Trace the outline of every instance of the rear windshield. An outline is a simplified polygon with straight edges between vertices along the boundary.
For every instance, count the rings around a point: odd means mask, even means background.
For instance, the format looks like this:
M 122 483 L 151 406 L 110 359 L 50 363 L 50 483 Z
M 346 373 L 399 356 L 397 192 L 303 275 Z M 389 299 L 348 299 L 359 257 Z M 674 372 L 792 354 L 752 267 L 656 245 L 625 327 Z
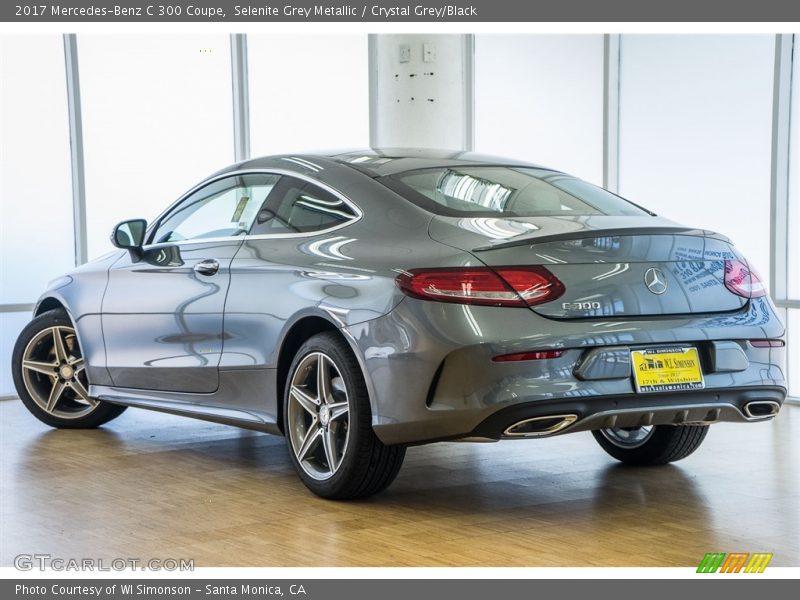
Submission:
M 413 202 L 436 214 L 452 216 L 501 216 L 514 217 L 607 215 L 612 216 L 653 214 L 603 189 L 565 174 L 537 168 L 493 166 L 437 167 L 406 172 L 381 179 L 390 187 Z

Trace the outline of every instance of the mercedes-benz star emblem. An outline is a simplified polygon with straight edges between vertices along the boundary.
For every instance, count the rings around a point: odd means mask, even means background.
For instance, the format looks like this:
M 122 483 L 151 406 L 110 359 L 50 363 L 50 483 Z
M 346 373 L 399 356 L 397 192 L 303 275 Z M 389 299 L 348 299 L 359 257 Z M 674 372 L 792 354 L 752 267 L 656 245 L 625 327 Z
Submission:
M 657 295 L 660 295 L 666 292 L 668 286 L 666 277 L 661 270 L 654 268 L 649 268 L 645 273 L 644 280 L 647 287 L 651 292 Z

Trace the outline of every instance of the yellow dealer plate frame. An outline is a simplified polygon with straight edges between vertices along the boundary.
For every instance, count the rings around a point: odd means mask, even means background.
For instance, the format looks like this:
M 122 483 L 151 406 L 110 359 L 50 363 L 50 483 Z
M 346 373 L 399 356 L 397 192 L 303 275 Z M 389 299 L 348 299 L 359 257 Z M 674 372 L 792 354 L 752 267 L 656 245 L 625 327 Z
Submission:
M 704 388 L 704 380 L 698 352 L 696 347 L 671 347 L 667 348 L 654 348 L 630 351 L 634 382 L 637 392 L 644 393 L 697 390 Z

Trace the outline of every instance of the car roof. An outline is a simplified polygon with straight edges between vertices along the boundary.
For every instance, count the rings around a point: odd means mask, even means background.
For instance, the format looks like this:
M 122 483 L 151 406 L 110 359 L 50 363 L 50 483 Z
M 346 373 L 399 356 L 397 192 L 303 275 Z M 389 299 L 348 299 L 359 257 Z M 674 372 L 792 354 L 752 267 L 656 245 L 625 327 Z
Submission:
M 248 167 L 258 167 L 260 163 L 270 163 L 277 158 L 297 161 L 298 166 L 304 167 L 303 162 L 319 159 L 328 160 L 354 169 L 370 177 L 375 178 L 419 169 L 440 167 L 495 166 L 531 167 L 550 170 L 543 166 L 509 158 L 479 154 L 471 152 L 414 148 L 399 148 L 383 149 L 366 149 L 305 152 L 287 155 L 262 157 L 248 160 Z

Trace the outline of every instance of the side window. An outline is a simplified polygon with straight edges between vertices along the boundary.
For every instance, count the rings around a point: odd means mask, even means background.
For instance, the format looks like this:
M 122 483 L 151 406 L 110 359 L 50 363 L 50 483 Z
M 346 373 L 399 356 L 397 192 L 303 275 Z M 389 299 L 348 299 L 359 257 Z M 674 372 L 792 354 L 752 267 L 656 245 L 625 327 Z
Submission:
M 177 206 L 160 221 L 149 243 L 176 242 L 209 238 L 237 236 L 244 235 L 248 232 L 265 200 L 280 179 L 279 175 L 259 174 L 247 174 L 218 180 L 193 193 Z
M 277 184 L 266 205 L 259 213 L 251 234 L 307 233 L 325 230 L 355 219 L 358 215 L 347 203 L 335 195 L 313 184 L 292 177 L 284 176 Z

